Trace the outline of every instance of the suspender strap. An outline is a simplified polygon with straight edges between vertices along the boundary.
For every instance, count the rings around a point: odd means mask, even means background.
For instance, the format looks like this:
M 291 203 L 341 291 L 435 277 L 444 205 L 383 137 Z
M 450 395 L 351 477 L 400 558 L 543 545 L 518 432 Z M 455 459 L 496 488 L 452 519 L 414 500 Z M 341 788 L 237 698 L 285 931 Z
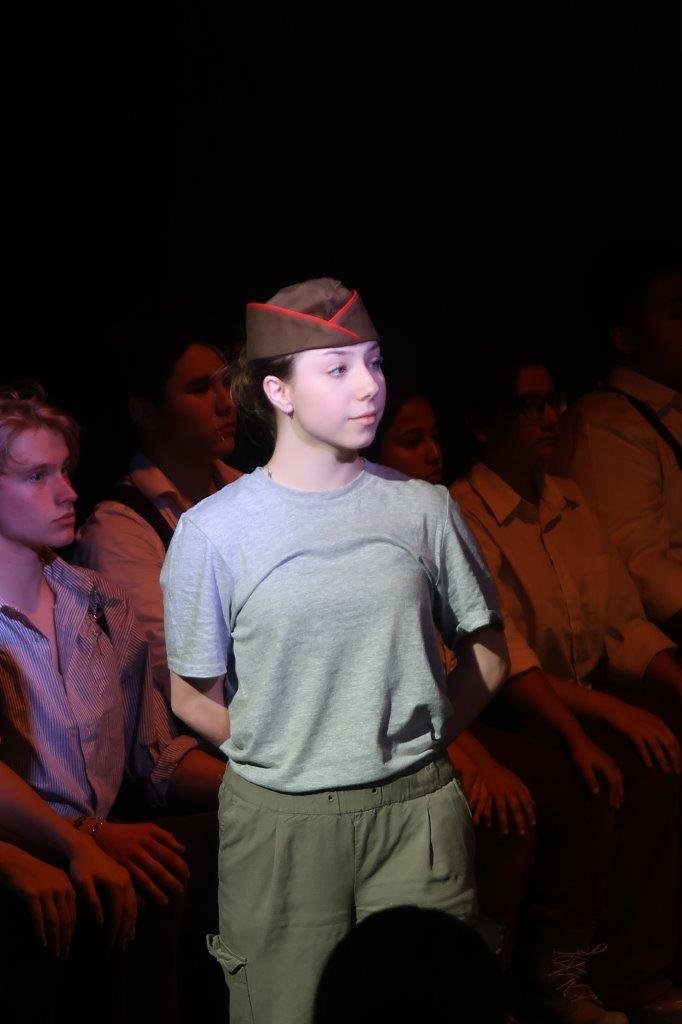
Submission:
M 174 531 L 154 504 L 134 484 L 117 484 L 109 495 L 108 500 L 114 501 L 127 507 L 134 511 L 152 527 L 162 542 L 164 547 L 167 551 Z
M 598 390 L 605 392 L 622 395 L 648 422 L 672 451 L 677 460 L 678 468 L 682 469 L 682 445 L 660 419 L 651 407 L 641 400 L 615 387 L 608 385 L 601 385 Z

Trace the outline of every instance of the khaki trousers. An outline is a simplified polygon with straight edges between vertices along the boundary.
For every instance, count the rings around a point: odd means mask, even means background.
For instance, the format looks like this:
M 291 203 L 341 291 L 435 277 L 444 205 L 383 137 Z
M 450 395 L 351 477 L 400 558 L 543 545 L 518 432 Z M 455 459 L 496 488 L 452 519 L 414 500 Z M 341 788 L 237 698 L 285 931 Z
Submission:
M 261 788 L 228 771 L 220 791 L 219 890 L 220 934 L 209 938 L 209 949 L 222 966 L 230 989 L 230 1024 L 310 1024 L 317 982 L 329 953 L 355 922 L 381 909 L 406 904 L 437 908 L 464 918 L 476 912 L 473 830 L 468 806 L 449 764 L 444 758 L 382 784 L 310 794 L 284 794 Z

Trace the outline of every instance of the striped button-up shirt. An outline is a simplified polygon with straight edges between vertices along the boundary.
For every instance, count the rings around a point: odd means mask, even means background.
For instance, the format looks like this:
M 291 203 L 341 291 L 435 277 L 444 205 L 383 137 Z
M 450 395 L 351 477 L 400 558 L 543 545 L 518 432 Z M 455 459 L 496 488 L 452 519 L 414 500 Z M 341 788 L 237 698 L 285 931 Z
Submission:
M 181 758 L 197 743 L 193 738 L 169 733 L 163 698 L 151 679 L 147 649 L 124 593 L 95 572 L 73 567 L 51 554 L 44 567 L 45 577 L 55 596 L 54 615 L 60 670 L 55 667 L 48 638 L 18 609 L 0 602 L 0 758 L 41 795 L 56 812 L 66 816 L 81 814 L 106 817 L 118 793 L 126 769 L 146 786 L 148 799 L 155 804 L 163 804 L 171 774 Z

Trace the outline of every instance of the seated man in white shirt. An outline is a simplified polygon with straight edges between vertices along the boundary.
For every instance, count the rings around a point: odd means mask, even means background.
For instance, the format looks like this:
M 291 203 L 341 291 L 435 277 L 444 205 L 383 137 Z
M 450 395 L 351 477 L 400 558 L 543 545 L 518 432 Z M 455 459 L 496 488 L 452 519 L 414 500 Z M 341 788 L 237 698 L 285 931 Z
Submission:
M 682 992 L 668 976 L 677 947 L 678 825 L 680 756 L 678 696 L 682 682 L 682 668 L 666 635 L 645 619 L 638 594 L 616 551 L 609 544 L 575 483 L 545 474 L 553 452 L 563 400 L 555 391 L 551 375 L 540 361 L 509 358 L 497 361 L 494 374 L 470 396 L 472 422 L 480 448 L 480 461 L 451 488 L 478 540 L 498 587 L 502 606 L 522 641 L 510 646 L 511 678 L 534 663 L 545 681 L 584 723 L 589 735 L 618 763 L 625 780 L 619 849 L 613 873 L 609 911 L 603 935 L 611 948 L 593 964 L 594 985 L 607 1004 L 624 1009 L 640 1022 L 667 1021 L 682 1012 Z M 529 688 L 526 720 L 511 727 L 527 729 L 542 713 Z
M 75 563 L 98 570 L 126 591 L 149 646 L 154 682 L 166 699 L 169 728 L 179 731 L 169 704 L 169 680 L 164 637 L 163 606 L 159 577 L 167 547 L 182 512 L 241 475 L 222 461 L 234 451 L 236 419 L 229 388 L 229 369 L 222 351 L 183 323 L 162 316 L 129 325 L 124 356 L 128 358 L 128 407 L 138 441 L 127 475 L 108 500 L 101 502 L 81 530 L 74 557 Z M 175 792 L 190 809 L 212 808 L 217 805 L 217 793 L 225 768 L 225 760 L 199 747 L 187 754 L 181 763 L 182 788 L 177 778 Z
M 682 256 L 680 251 L 655 264 L 621 277 L 608 313 L 611 341 L 618 362 L 601 389 L 579 399 L 561 421 L 560 441 L 553 463 L 556 472 L 577 480 L 622 556 L 638 588 L 647 616 L 679 643 L 682 639 Z

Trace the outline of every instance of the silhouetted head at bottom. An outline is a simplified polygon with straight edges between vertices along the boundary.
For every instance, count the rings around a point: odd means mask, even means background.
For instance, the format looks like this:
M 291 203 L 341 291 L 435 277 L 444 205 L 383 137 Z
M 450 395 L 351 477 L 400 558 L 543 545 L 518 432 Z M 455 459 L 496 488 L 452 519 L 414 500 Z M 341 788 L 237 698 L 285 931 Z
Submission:
M 494 956 L 478 933 L 460 920 L 439 910 L 402 906 L 379 912 L 366 918 L 338 943 L 327 961 L 318 986 L 313 1024 L 430 1024 L 436 1022 L 471 1024 L 502 1024 L 504 1012 L 501 974 Z

